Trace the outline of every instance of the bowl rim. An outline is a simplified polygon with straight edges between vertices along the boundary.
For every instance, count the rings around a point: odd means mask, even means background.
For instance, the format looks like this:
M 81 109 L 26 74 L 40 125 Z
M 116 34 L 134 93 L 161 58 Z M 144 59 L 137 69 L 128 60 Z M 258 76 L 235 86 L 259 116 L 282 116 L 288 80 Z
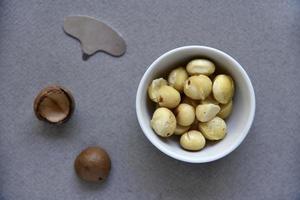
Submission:
M 253 122 L 255 114 L 256 107 L 256 103 L 254 89 L 250 79 L 248 75 L 241 65 L 231 56 L 224 52 L 215 48 L 204 46 L 192 45 L 190 46 L 184 46 L 173 49 L 168 51 L 164 53 L 155 60 L 147 69 L 140 80 L 136 95 L 136 112 L 138 121 L 141 128 L 144 134 L 153 145 L 159 150 L 163 153 L 175 159 L 186 162 L 191 163 L 205 163 L 214 161 L 222 158 L 228 155 L 232 152 L 243 142 L 245 138 L 248 134 Z M 242 137 L 235 143 L 229 148 L 225 150 L 221 153 L 211 157 L 203 159 L 200 158 L 196 160 L 189 157 L 179 155 L 170 151 L 162 145 L 155 142 L 150 135 L 154 133 L 148 131 L 149 127 L 146 126 L 142 119 L 142 113 L 140 108 L 141 106 L 142 91 L 144 87 L 146 79 L 155 67 L 163 58 L 168 56 L 178 51 L 183 51 L 189 49 L 196 49 L 194 48 L 204 50 L 213 51 L 218 54 L 220 54 L 230 60 L 235 64 L 235 68 L 239 70 L 244 79 L 246 84 L 250 90 L 250 115 L 249 119 L 245 125 L 243 133 L 244 133 Z

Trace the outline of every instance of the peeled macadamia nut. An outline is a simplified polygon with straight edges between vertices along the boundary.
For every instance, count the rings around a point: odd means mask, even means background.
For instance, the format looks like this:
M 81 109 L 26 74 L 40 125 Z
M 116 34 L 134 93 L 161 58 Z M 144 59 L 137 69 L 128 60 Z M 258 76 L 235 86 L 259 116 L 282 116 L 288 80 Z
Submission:
M 170 86 L 164 85 L 163 87 L 162 85 L 158 91 L 158 102 L 159 106 L 163 107 L 172 108 L 170 109 L 174 108 L 179 105 L 179 104 L 181 100 L 180 94 L 177 90 Z
M 208 97 L 211 92 L 212 87 L 212 83 L 208 76 L 202 75 L 198 75 L 196 76 L 192 76 L 188 78 L 185 82 L 184 91 L 185 95 L 186 95 L 192 99 L 197 100 L 203 100 L 207 97 Z
M 201 75 L 199 74 L 208 75 L 206 76 L 213 74 L 215 70 L 215 66 L 214 63 L 209 60 L 205 59 L 197 59 L 193 60 L 188 63 L 186 68 L 188 73 L 191 75 Z
M 93 182 L 105 180 L 109 174 L 111 166 L 111 161 L 109 156 L 105 150 L 99 147 L 88 147 L 88 148 L 82 151 L 76 158 L 74 165 L 75 170 L 78 176 L 82 179 L 86 181 L 91 181 Z
M 64 88 L 60 86 L 56 85 L 52 85 L 47 87 L 40 91 L 40 92 L 35 99 L 34 104 L 34 112 L 38 119 L 51 123 L 55 123 L 57 124 L 65 122 L 70 118 L 73 112 L 75 105 L 75 103 L 72 95 L 71 92 Z
M 174 112 L 175 114 L 177 123 L 182 126 L 188 126 L 192 124 L 194 122 L 195 118 L 195 108 L 188 104 L 182 103 L 176 108 Z
M 212 104 L 219 105 L 219 102 L 215 100 L 212 94 L 210 94 L 206 99 L 202 100 L 201 99 L 201 104 L 210 104 L 211 103 Z
M 162 137 L 167 137 L 172 136 L 176 128 L 176 119 L 174 115 L 169 109 L 162 107 L 157 109 L 156 109 L 154 113 L 151 121 L 151 125 L 154 130 L 156 133 L 158 135 Z
M 221 109 L 220 112 L 216 115 L 223 119 L 225 119 L 231 114 L 232 108 L 232 99 L 229 103 L 225 104 L 221 104 L 220 107 Z
M 162 78 L 158 78 L 158 79 L 153 80 L 148 88 L 148 92 L 149 98 L 153 101 L 157 103 L 158 101 L 158 90 L 159 90 L 161 86 L 167 85 L 167 81 L 166 80 Z
M 189 104 L 190 105 L 194 107 L 195 109 L 199 104 L 199 100 L 195 100 L 190 98 L 186 96 L 184 96 L 182 102 L 183 103 Z
M 211 120 L 211 121 L 199 123 L 199 129 L 202 133 L 206 139 L 211 140 L 219 140 L 224 138 L 227 131 L 227 129 L 225 121 L 219 117 L 216 117 Z
M 184 91 L 183 90 L 184 85 L 185 81 L 188 77 L 188 75 L 185 69 L 186 68 L 180 67 L 171 71 L 168 77 L 168 79 L 169 85 L 173 87 L 180 92 Z
M 193 130 L 188 132 L 187 132 L 182 135 L 180 139 L 180 144 L 184 149 L 192 151 L 196 151 L 202 149 L 205 145 L 206 141 L 203 135 L 198 131 Z
M 189 130 L 190 126 L 182 126 L 178 124 L 177 123 L 176 128 L 174 134 L 177 135 L 181 135 Z
M 201 104 L 203 105 L 198 105 L 196 109 L 196 115 L 197 119 L 201 122 L 207 122 L 214 118 L 218 113 L 220 110 L 220 106 L 213 104 Z
M 213 82 L 213 89 L 212 87 L 213 94 L 215 99 L 222 104 L 226 104 L 232 99 L 234 92 L 234 83 L 231 77 L 223 74 L 221 75 L 216 76 Z

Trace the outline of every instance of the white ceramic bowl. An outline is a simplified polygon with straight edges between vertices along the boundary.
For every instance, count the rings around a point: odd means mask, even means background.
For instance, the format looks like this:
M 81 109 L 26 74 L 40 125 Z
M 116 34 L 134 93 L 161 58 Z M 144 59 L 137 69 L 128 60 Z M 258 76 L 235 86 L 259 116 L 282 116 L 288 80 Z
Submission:
M 219 50 L 210 47 L 202 46 L 185 46 L 169 51 L 161 56 L 152 63 L 143 76 L 138 87 L 136 98 L 136 110 L 139 123 L 145 135 L 150 141 L 155 146 L 162 152 L 173 158 L 183 161 L 193 163 L 203 163 L 213 161 L 221 158 L 227 155 L 237 148 L 245 138 L 252 124 L 255 112 L 255 96 L 252 84 L 247 74 L 240 64 L 229 55 Z M 179 141 L 171 137 L 165 139 L 158 136 L 151 128 L 150 123 L 155 107 L 154 103 L 149 100 L 147 93 L 147 89 L 152 80 L 157 78 L 164 77 L 173 69 L 193 59 L 194 58 L 207 58 L 213 61 L 219 69 L 230 75 L 234 79 L 235 85 L 235 93 L 233 101 L 233 111 L 229 118 L 226 120 L 228 131 L 226 136 L 223 140 L 219 141 L 212 145 L 208 145 L 200 151 L 196 152 L 190 152 L 182 149 L 179 144 Z

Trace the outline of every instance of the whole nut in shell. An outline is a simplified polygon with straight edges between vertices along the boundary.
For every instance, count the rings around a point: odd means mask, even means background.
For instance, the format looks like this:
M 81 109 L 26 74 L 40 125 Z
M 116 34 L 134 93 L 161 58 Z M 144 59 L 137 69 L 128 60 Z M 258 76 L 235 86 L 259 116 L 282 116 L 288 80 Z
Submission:
M 215 70 L 215 66 L 214 63 L 209 60 L 205 59 L 197 59 L 193 60 L 188 63 L 186 68 L 188 73 L 191 75 L 201 75 L 199 74 L 208 75 L 206 76 L 213 74 Z
M 230 115 L 232 111 L 232 107 L 233 103 L 232 101 L 232 100 L 228 102 L 230 103 L 224 104 L 220 104 L 221 111 L 220 109 L 220 112 L 216 115 L 223 119 L 225 119 Z
M 204 137 L 201 133 L 201 132 L 195 130 L 191 130 L 183 134 L 180 139 L 180 144 L 184 149 L 192 151 L 196 151 L 201 149 L 205 146 L 206 142 L 205 138 Z
M 174 111 L 176 118 L 177 123 L 182 126 L 189 126 L 194 122 L 195 118 L 195 111 L 194 107 L 188 104 L 182 103 L 183 104 L 179 104 Z
M 99 147 L 95 146 L 96 147 L 89 147 L 82 151 L 76 158 L 74 163 L 74 167 L 77 174 L 80 178 L 86 181 L 91 181 L 93 182 L 105 180 L 109 174 L 111 167 L 111 161 L 109 156 L 105 150 Z
M 176 127 L 176 119 L 173 113 L 168 109 L 166 108 L 162 107 L 157 109 L 156 109 L 151 120 L 151 127 L 153 128 L 157 135 L 161 136 L 162 137 L 168 137 L 174 134 Z
M 199 125 L 199 129 L 202 133 L 206 139 L 211 140 L 219 140 L 224 138 L 226 134 L 227 130 L 227 127 L 225 121 L 219 117 L 216 117 L 211 120 L 207 122 L 200 122 Z
M 227 104 L 232 98 L 234 94 L 234 83 L 231 77 L 227 75 L 222 74 L 217 76 L 216 76 L 213 82 L 213 88 L 212 86 L 213 95 L 216 100 L 222 104 Z
M 180 67 L 171 71 L 168 77 L 168 79 L 169 85 L 173 87 L 180 92 L 184 91 L 183 90 L 184 85 L 185 81 L 188 77 L 188 74 L 185 69 L 186 68 Z
M 158 101 L 158 90 L 159 90 L 161 86 L 167 85 L 167 81 L 166 80 L 162 78 L 158 78 L 158 79 L 153 80 L 148 88 L 148 95 L 151 100 L 157 103 Z
M 220 111 L 220 107 L 219 105 L 211 104 L 200 104 L 202 105 L 198 105 L 196 109 L 196 115 L 197 119 L 201 122 L 205 122 L 209 121 L 215 117 L 218 113 Z
M 211 92 L 212 88 L 212 83 L 208 76 L 202 75 L 198 75 L 196 76 L 192 76 L 188 78 L 185 82 L 184 89 L 184 93 L 189 97 L 192 99 L 197 100 L 203 100 L 207 97 L 208 97 Z
M 75 102 L 73 97 L 70 91 L 61 86 L 57 85 L 50 85 L 41 90 L 34 100 L 34 111 L 37 118 L 44 121 L 55 124 L 57 124 L 65 122 L 70 118 L 74 110 L 75 106 Z
M 164 85 L 163 87 L 162 85 L 158 91 L 158 102 L 159 106 L 169 108 L 174 108 L 179 105 L 179 104 L 181 100 L 180 94 L 177 90 L 170 86 Z

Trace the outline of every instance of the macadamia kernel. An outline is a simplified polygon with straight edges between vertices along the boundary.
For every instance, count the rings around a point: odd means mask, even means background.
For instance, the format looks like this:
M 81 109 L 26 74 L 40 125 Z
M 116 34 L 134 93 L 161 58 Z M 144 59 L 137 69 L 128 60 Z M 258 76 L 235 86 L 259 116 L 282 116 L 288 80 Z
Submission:
M 194 107 L 195 109 L 199 104 L 199 100 L 195 100 L 190 98 L 189 97 L 184 95 L 183 100 L 182 98 L 182 103 L 185 103 L 190 105 Z
M 205 145 L 206 141 L 203 135 L 198 131 L 193 130 L 188 132 L 187 132 L 182 135 L 180 139 L 180 144 L 184 149 L 192 151 L 196 151 L 202 149 Z
M 182 103 L 176 108 L 174 112 L 176 116 L 177 123 L 182 126 L 189 126 L 194 122 L 195 118 L 195 111 L 194 107 L 188 104 Z
M 178 124 L 177 123 L 176 128 L 174 134 L 177 135 L 181 135 L 189 130 L 190 126 L 182 126 Z
M 158 102 L 159 106 L 164 107 L 170 108 L 170 109 L 174 108 L 179 105 L 179 104 L 181 100 L 180 94 L 177 90 L 170 86 L 165 85 L 161 87 L 160 88 L 158 91 Z
M 184 87 L 184 84 L 187 78 L 188 78 L 188 74 L 184 67 L 180 67 L 171 71 L 168 77 L 168 79 L 169 85 L 173 87 L 180 92 L 182 92 Z
M 187 65 L 187 72 L 191 75 L 201 75 L 199 74 L 208 75 L 206 76 L 213 74 L 215 70 L 215 66 L 214 63 L 209 60 L 205 59 L 197 59 L 190 61 Z
M 174 115 L 169 109 L 161 107 L 161 108 L 156 109 L 154 113 L 151 121 L 151 125 L 154 130 L 156 133 L 158 135 L 162 137 L 167 137 L 172 136 L 176 128 L 176 119 Z
M 219 140 L 224 138 L 226 134 L 227 130 L 227 127 L 225 121 L 219 117 L 216 117 L 211 120 L 207 122 L 203 122 L 199 123 L 199 129 L 202 133 L 206 139 L 211 140 Z
M 158 90 L 159 90 L 161 86 L 167 85 L 167 81 L 166 80 L 162 78 L 158 78 L 158 79 L 153 80 L 148 88 L 148 95 L 151 100 L 157 103 L 158 101 Z
M 220 112 L 216 115 L 223 119 L 225 119 L 231 114 L 232 108 L 233 103 L 232 100 L 228 103 L 226 104 L 220 104 L 221 111 L 220 109 Z
M 207 97 L 208 97 L 211 92 L 212 88 L 212 81 L 207 76 L 203 75 L 196 75 L 198 76 L 193 76 L 189 77 L 185 82 L 184 89 L 185 96 L 186 95 L 192 99 L 197 100 L 203 100 Z
M 223 74 L 221 75 L 216 76 L 214 80 L 212 89 L 214 98 L 220 103 L 222 104 L 226 104 L 232 99 L 234 92 L 234 83 L 231 77 Z
M 218 113 L 220 110 L 220 106 L 213 104 L 201 104 L 203 105 L 198 105 L 196 109 L 196 115 L 197 119 L 201 122 L 205 122 L 209 121 L 215 117 Z

